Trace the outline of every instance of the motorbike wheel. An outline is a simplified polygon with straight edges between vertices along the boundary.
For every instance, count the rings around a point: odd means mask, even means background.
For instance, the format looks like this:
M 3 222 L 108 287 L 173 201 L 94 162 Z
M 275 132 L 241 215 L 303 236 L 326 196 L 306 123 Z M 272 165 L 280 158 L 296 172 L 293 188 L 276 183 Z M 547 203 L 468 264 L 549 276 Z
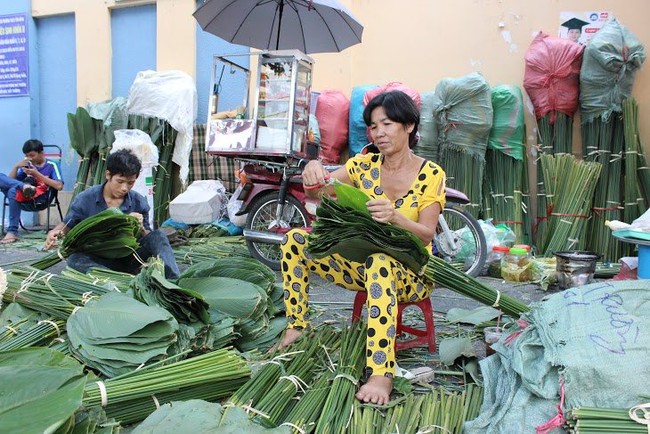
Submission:
M 478 221 L 460 206 L 448 204 L 444 209 L 442 215 L 448 227 L 448 231 L 443 230 L 440 221 L 434 239 L 435 250 L 438 255 L 470 276 L 475 277 L 481 273 L 487 258 L 487 246 L 484 234 Z
M 294 197 L 287 194 L 282 217 L 283 223 L 275 228 L 271 228 L 276 218 L 276 213 L 278 206 L 278 198 L 279 192 L 276 191 L 265 194 L 259 197 L 253 202 L 249 211 L 246 223 L 246 228 L 255 231 L 267 232 L 276 234 L 285 233 L 291 228 L 300 227 L 308 227 L 309 221 L 307 212 L 301 203 Z M 280 261 L 281 257 L 280 246 L 276 244 L 248 240 L 247 245 L 250 252 L 253 257 L 276 271 L 280 270 Z

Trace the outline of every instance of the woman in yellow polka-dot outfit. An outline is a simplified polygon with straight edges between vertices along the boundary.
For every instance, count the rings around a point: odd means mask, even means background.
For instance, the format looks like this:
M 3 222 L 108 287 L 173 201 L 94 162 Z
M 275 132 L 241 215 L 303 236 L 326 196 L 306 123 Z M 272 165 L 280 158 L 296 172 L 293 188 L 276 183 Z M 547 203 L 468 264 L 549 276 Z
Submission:
M 295 341 L 309 324 L 308 300 L 309 288 L 309 274 L 314 273 L 333 283 L 348 289 L 367 292 L 368 324 L 366 348 L 368 379 L 356 395 L 362 401 L 383 404 L 388 403 L 395 367 L 395 348 L 397 302 L 418 301 L 429 297 L 431 288 L 418 276 L 387 254 L 379 253 L 369 256 L 364 263 L 350 261 L 337 254 L 321 259 L 313 259 L 308 252 L 307 235 L 304 230 L 296 229 L 288 233 L 282 244 L 282 269 L 285 301 L 289 326 L 280 344 L 281 348 Z M 444 204 L 445 174 L 439 166 L 414 154 L 410 148 L 415 145 L 420 113 L 411 98 L 402 92 L 394 91 L 381 94 L 371 100 L 364 110 L 364 120 L 369 127 L 374 144 L 379 152 L 355 156 L 330 176 L 361 189 L 372 199 L 366 204 L 375 221 L 398 225 L 414 233 L 427 245 L 432 241 L 438 218 Z M 305 189 L 320 194 L 333 194 L 333 189 L 325 184 L 324 179 L 331 174 L 317 161 L 309 161 L 303 172 L 303 182 L 306 187 L 320 186 L 316 189 Z

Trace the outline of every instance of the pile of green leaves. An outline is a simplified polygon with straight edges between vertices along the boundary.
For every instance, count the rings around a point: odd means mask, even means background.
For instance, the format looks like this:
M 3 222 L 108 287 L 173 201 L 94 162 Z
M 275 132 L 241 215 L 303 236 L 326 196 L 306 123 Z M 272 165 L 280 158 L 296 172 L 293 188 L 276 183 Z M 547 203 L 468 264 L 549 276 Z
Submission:
M 0 352 L 0 425 L 4 433 L 37 433 L 69 432 L 69 427 L 74 424 L 74 413 L 81 406 L 86 377 L 83 371 L 83 366 L 73 359 L 51 349 L 38 347 L 4 352 Z
M 113 259 L 126 257 L 135 252 L 139 245 L 137 237 L 140 232 L 140 224 L 135 217 L 125 214 L 119 208 L 109 208 L 97 214 L 83 220 L 72 228 L 62 240 L 58 252 L 49 255 L 31 265 L 42 270 L 56 264 L 63 258 L 67 257 L 76 252 L 89 253 L 104 258 Z
M 134 297 L 150 306 L 158 306 L 169 311 L 180 322 L 189 323 L 200 321 L 209 323 L 208 305 L 201 294 L 184 286 L 179 286 L 167 280 L 164 275 L 164 265 L 160 259 L 152 259 L 131 282 L 131 287 Z
M 263 350 L 274 344 L 286 325 L 286 319 L 282 313 L 284 308 L 282 289 L 275 281 L 275 273 L 267 266 L 252 258 L 238 257 L 227 257 L 198 263 L 188 268 L 178 280 L 178 284 L 200 294 L 209 305 L 210 321 L 213 325 L 227 317 L 235 320 L 234 331 L 238 336 L 233 342 L 242 352 L 258 348 Z
M 386 253 L 414 272 L 419 273 L 428 261 L 429 254 L 420 239 L 409 231 L 395 225 L 379 223 L 371 217 L 363 202 L 362 209 L 346 206 L 347 202 L 343 202 L 337 190 L 338 203 L 331 199 L 324 197 L 317 211 L 318 218 L 313 225 L 313 230 L 309 237 L 309 253 L 316 258 L 322 258 L 336 253 L 349 260 L 362 263 L 371 255 L 377 253 Z
M 70 347 L 74 355 L 88 366 L 97 370 L 109 378 L 130 372 L 144 364 L 159 360 L 165 357 L 171 344 L 175 342 L 178 323 L 169 312 L 159 307 L 148 306 L 126 295 L 115 292 L 106 294 L 100 298 L 91 300 L 83 307 L 76 310 L 69 318 L 66 326 Z
M 211 433 L 284 434 L 289 434 L 291 431 L 289 427 L 281 427 L 270 429 L 266 429 L 252 421 L 244 409 L 236 407 L 226 408 L 219 404 L 193 399 L 193 400 L 173 402 L 163 405 L 133 430 L 133 434 L 147 434 L 151 433 L 164 434 L 175 434 L 179 432 L 177 428 L 182 427 L 182 432 L 191 432 L 196 434 Z M 193 417 L 188 417 L 189 413 Z

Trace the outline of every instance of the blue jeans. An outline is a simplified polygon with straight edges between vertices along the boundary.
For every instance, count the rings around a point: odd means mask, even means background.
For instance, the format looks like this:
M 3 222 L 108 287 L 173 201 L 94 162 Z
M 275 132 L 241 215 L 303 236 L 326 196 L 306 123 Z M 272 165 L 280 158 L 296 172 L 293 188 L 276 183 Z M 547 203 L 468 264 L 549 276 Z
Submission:
M 180 276 L 180 272 L 167 236 L 160 230 L 150 231 L 149 234 L 139 239 L 140 246 L 136 251 L 137 255 L 145 262 L 152 257 L 158 256 L 164 262 L 165 277 L 169 279 L 175 279 Z M 135 274 L 139 272 L 141 264 L 132 254 L 124 258 L 110 259 L 103 258 L 87 253 L 74 253 L 67 258 L 67 265 L 72 268 L 83 273 L 87 273 L 92 268 L 107 268 L 112 270 Z
M 9 223 L 7 227 L 7 232 L 16 235 L 19 227 L 21 210 L 30 211 L 37 211 L 42 209 L 47 199 L 47 195 L 42 195 L 34 201 L 20 203 L 16 201 L 16 192 L 24 186 L 23 182 L 10 177 L 0 172 L 0 189 L 7 199 L 9 206 Z

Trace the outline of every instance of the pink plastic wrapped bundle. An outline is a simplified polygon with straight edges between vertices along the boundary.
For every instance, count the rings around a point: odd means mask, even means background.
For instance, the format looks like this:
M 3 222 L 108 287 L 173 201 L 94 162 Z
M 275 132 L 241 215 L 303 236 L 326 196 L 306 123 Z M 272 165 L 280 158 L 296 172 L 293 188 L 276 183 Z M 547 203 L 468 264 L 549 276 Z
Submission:
M 535 117 L 539 119 L 551 112 L 551 123 L 554 123 L 555 112 L 561 112 L 572 118 L 578 107 L 579 85 L 579 77 L 584 47 L 569 40 L 551 36 L 541 31 L 533 40 L 525 56 L 524 88 L 530 97 L 535 110 Z
M 324 90 L 319 94 L 316 112 L 320 133 L 320 148 L 319 155 L 323 162 L 329 164 L 339 164 L 342 152 L 346 147 L 348 143 L 348 128 L 350 101 L 346 95 L 340 90 Z

